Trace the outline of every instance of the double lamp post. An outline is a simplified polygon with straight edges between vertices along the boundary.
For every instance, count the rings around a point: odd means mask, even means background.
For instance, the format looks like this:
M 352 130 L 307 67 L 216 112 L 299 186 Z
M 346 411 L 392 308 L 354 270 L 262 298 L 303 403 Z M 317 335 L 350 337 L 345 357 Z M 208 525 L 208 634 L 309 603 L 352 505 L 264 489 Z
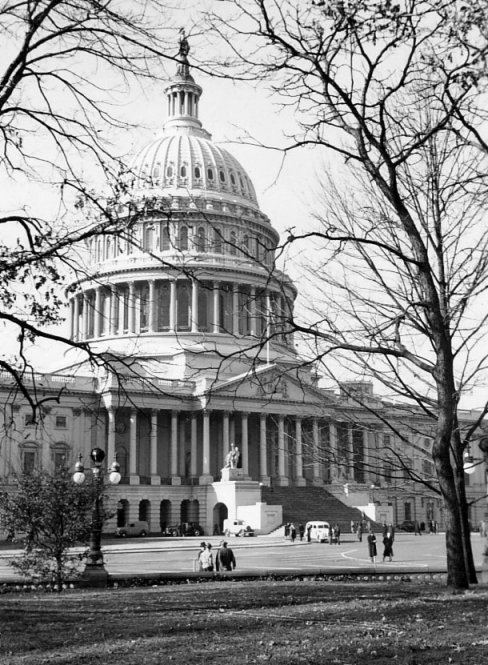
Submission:
M 98 447 L 91 450 L 90 455 L 92 462 L 91 471 L 93 475 L 95 491 L 93 506 L 89 549 L 85 569 L 82 576 L 82 582 L 88 586 L 106 586 L 108 577 L 104 564 L 103 554 L 101 548 L 101 539 L 103 524 L 103 498 L 105 482 L 105 476 L 108 475 L 108 480 L 111 485 L 116 485 L 121 481 L 120 466 L 116 459 L 108 470 L 103 467 L 105 452 Z M 72 480 L 79 485 L 83 484 L 86 478 L 85 471 L 82 461 L 81 453 L 75 467 L 75 472 Z

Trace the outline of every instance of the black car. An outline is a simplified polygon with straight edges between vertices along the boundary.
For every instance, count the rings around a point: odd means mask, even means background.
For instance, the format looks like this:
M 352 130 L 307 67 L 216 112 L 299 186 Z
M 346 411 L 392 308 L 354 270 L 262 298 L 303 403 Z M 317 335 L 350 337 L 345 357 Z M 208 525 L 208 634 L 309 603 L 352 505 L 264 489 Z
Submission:
M 204 530 L 198 523 L 194 522 L 188 522 L 169 526 L 164 529 L 163 535 L 168 536 L 176 537 L 189 536 L 204 536 Z
M 411 520 L 404 520 L 401 524 L 397 525 L 397 529 L 408 532 L 414 532 L 415 530 L 415 521 Z

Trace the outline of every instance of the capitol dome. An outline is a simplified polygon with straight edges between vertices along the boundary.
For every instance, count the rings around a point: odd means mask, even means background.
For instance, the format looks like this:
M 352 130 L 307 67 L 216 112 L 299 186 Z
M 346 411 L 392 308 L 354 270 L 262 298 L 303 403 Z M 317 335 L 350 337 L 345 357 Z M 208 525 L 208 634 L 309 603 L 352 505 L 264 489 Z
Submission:
M 187 63 L 183 62 L 179 66 L 177 75 L 165 90 L 167 97 L 167 119 L 164 125 L 162 135 L 144 147 L 135 157 L 129 167 L 134 191 L 146 196 L 150 193 L 161 194 L 163 189 L 166 195 L 185 196 L 190 192 L 195 196 L 201 196 L 258 207 L 257 199 L 254 187 L 248 175 L 237 159 L 226 150 L 212 142 L 210 134 L 203 128 L 198 116 L 198 105 L 202 90 L 195 82 L 189 71 Z

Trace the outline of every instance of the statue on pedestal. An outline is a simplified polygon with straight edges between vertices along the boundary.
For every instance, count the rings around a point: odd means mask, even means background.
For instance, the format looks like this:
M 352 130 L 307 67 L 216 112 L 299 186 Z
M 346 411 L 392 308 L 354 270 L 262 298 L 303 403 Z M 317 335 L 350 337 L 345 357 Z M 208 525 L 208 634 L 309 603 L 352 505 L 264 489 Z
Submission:
M 224 468 L 231 468 L 235 469 L 240 467 L 240 461 L 241 455 L 238 447 L 231 443 L 231 448 L 227 454 L 225 460 Z

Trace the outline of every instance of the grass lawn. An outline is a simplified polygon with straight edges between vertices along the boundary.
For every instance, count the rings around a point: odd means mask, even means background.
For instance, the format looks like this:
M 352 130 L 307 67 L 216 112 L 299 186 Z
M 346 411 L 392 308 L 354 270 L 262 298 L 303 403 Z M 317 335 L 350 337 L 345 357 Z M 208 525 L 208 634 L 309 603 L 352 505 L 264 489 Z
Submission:
M 403 665 L 438 664 L 481 665 L 488 662 L 488 589 L 483 586 L 459 595 L 451 595 L 439 583 L 395 582 L 327 582 L 310 580 L 276 581 L 257 581 L 213 582 L 128 589 L 67 591 L 61 594 L 11 593 L 0 596 L 0 665 L 91 665 L 102 662 L 106 665 L 173 664 L 181 665 L 221 663 L 227 665 L 250 663 L 344 665 L 348 664 Z

